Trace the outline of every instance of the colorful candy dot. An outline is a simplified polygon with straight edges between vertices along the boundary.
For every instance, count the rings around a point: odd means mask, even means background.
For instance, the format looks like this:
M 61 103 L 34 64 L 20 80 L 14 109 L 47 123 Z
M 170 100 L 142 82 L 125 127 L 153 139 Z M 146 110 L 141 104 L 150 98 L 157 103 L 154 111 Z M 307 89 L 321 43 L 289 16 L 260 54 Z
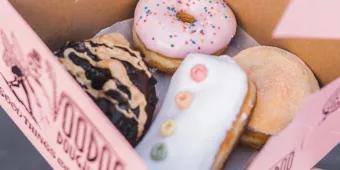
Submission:
M 167 157 L 168 153 L 166 144 L 162 143 L 157 143 L 159 144 L 154 145 L 151 150 L 150 157 L 151 155 L 152 160 L 158 161 L 162 161 L 163 160 Z
M 200 34 L 203 35 L 205 34 L 203 29 L 202 31 L 201 29 Z
M 166 120 L 161 126 L 160 132 L 163 137 L 167 137 L 172 135 L 173 134 L 174 134 L 176 128 L 176 124 L 174 120 Z
M 191 93 L 190 92 L 182 91 L 184 92 L 180 92 L 176 95 L 175 99 L 177 107 L 181 110 L 185 110 L 185 109 L 189 108 L 192 102 L 193 97 Z
M 208 74 L 208 69 L 202 64 L 198 64 L 194 66 L 191 70 L 191 76 L 192 80 L 194 80 L 196 82 L 201 82 L 205 80 Z
M 207 12 L 208 8 L 207 10 L 207 7 L 204 7 L 205 12 Z

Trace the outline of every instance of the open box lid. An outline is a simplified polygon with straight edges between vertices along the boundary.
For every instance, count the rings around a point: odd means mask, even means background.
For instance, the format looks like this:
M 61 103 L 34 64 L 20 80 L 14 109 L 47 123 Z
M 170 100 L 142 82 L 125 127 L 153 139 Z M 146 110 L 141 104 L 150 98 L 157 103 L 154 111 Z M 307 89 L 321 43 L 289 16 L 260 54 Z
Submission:
M 338 89 L 340 85 L 339 79 L 307 100 L 306 104 L 299 114 L 301 118 L 295 120 L 284 132 L 277 137 L 273 137 L 249 167 L 255 169 L 270 169 L 286 167 L 293 169 L 298 169 L 304 165 L 311 168 L 330 148 L 335 143 L 339 141 L 337 130 L 333 123 L 339 121 L 339 94 Z M 60 90 L 65 90 L 67 95 L 58 94 L 60 102 L 55 102 L 65 107 L 70 103 L 76 104 L 75 109 L 83 108 L 75 113 L 79 116 L 81 114 L 88 116 L 87 121 L 90 125 L 100 136 L 100 146 L 108 146 L 113 154 L 118 157 L 112 158 L 126 163 L 126 169 L 141 169 L 145 168 L 139 158 L 103 115 L 90 113 L 100 112 L 87 97 L 55 59 L 51 53 L 35 34 L 6 1 L 0 1 L 0 26 L 2 39 L 0 45 L 8 41 L 7 46 L 0 46 L 0 54 L 12 49 L 12 55 L 23 58 L 40 56 L 41 62 L 45 64 L 42 68 L 56 73 L 56 82 L 63 82 L 63 84 L 58 83 Z M 106 1 L 99 4 L 93 1 L 87 0 L 63 1 L 63 2 L 43 0 L 35 1 L 13 1 L 12 2 L 23 16 L 46 43 L 52 48 L 67 40 L 74 39 L 83 39 L 91 36 L 103 27 L 109 25 L 118 20 L 132 16 L 136 1 L 132 0 L 116 1 Z M 8 88 L 8 82 L 1 80 L 0 87 L 6 87 L 6 89 L 0 89 L 1 95 L 6 96 L 5 100 L 0 100 L 1 104 L 20 128 L 49 162 L 52 166 L 58 169 L 64 163 L 69 163 L 76 167 L 78 165 L 60 150 L 54 150 L 54 144 L 64 140 L 59 135 L 58 131 L 51 133 L 48 128 L 39 132 L 51 140 L 43 141 L 35 136 L 40 130 L 35 130 L 33 134 L 26 122 L 35 121 L 30 118 L 24 117 L 31 113 L 25 112 L 24 104 L 19 101 L 13 102 L 17 97 L 11 88 Z M 251 25 L 252 21 L 248 19 L 253 16 L 242 17 L 240 13 L 245 6 L 252 6 L 243 3 L 251 0 L 237 1 L 230 1 L 238 16 L 241 24 L 261 42 L 272 42 L 268 39 L 262 39 L 255 31 L 263 28 L 258 25 Z M 325 147 L 320 150 L 309 150 L 303 152 L 295 147 L 300 145 L 301 141 L 309 141 L 320 134 L 329 138 L 325 142 Z M 324 83 L 331 81 L 340 74 L 336 66 L 339 62 L 335 58 L 324 66 L 322 64 L 323 70 L 332 70 L 327 74 L 313 69 Z M 54 82 L 49 79 L 49 72 L 45 72 L 42 79 L 47 90 L 53 94 L 53 85 L 47 83 Z M 3 66 L 9 64 L 0 60 L 1 71 L 5 76 L 14 77 L 13 70 Z M 328 108 L 328 104 L 333 110 L 326 120 L 312 131 L 309 130 L 324 118 L 324 108 Z M 261 0 L 260 7 L 252 7 L 257 10 L 259 17 L 266 12 L 261 12 L 266 7 L 270 2 L 265 0 Z M 57 129 L 59 125 L 70 129 L 70 126 L 64 126 L 63 121 L 56 117 L 56 123 L 51 127 Z M 315 148 L 312 142 L 302 142 L 302 148 Z M 285 150 L 276 150 L 277 146 L 282 146 L 283 141 L 288 142 Z M 308 165 L 301 159 L 307 153 L 313 155 L 307 158 Z M 292 127 L 304 127 L 299 131 L 291 131 Z M 264 31 L 264 35 L 271 36 L 271 31 Z M 54 160 L 54 156 L 60 154 L 64 156 L 55 158 L 64 158 Z M 71 100 L 73 96 L 82 96 L 77 100 Z M 310 57 L 302 58 L 311 66 L 308 62 Z M 301 135 L 296 141 L 292 136 Z M 303 109 L 312 106 L 316 110 Z M 307 113 L 310 121 L 304 121 Z M 19 114 L 18 110 L 22 110 L 25 114 Z M 99 126 L 96 122 L 106 122 Z M 11 16 L 11 23 L 7 20 Z M 318 134 L 311 133 L 315 130 Z M 57 109 L 56 114 L 61 110 Z M 54 102 L 49 100 L 45 102 Z M 307 135 L 303 134 L 308 131 Z

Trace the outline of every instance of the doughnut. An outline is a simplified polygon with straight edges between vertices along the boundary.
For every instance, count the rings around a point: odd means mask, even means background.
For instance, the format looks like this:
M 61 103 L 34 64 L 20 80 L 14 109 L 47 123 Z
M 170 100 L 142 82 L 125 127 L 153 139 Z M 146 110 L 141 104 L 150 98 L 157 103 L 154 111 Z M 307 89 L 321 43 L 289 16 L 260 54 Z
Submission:
M 190 53 L 198 53 L 220 55 L 225 51 L 229 43 L 235 34 L 237 25 L 235 17 L 231 9 L 225 4 L 223 0 L 140 0 L 135 10 L 133 29 L 133 40 L 139 50 L 144 54 L 146 62 L 150 65 L 164 72 L 173 73 L 180 64 L 183 59 Z
M 254 82 L 257 88 L 257 99 L 255 108 L 245 132 L 241 138 L 241 142 L 250 146 L 256 149 L 260 149 L 271 135 L 276 135 L 290 123 L 294 117 L 305 97 L 319 90 L 319 86 L 317 80 L 312 72 L 301 59 L 291 53 L 279 48 L 266 46 L 258 46 L 243 50 L 238 54 L 234 58 L 239 65 L 245 70 L 250 80 Z
M 138 52 L 131 50 L 128 42 L 123 36 L 117 33 L 113 33 L 78 42 L 69 42 L 55 52 L 55 54 L 68 71 L 111 121 L 116 127 L 125 137 L 131 145 L 135 146 L 142 137 L 150 125 L 157 100 L 155 89 L 156 80 L 143 61 L 141 56 Z
M 247 123 L 248 118 L 255 101 L 256 93 L 256 89 L 248 80 L 246 75 L 233 59 L 227 56 L 223 56 L 219 58 L 210 55 L 200 54 L 189 54 L 172 77 L 169 88 L 163 104 L 153 123 L 143 139 L 137 146 L 136 150 L 149 168 L 150 169 L 218 169 L 223 167 L 224 163 Z

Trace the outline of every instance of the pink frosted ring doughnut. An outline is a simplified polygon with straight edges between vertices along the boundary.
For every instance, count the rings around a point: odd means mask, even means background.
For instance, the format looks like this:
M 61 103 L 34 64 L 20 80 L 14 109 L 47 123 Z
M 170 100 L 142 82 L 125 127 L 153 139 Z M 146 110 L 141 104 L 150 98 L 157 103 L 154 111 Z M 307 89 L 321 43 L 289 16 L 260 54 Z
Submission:
M 194 53 L 215 54 L 225 50 L 235 33 L 237 25 L 235 17 L 231 9 L 225 4 L 223 0 L 140 0 L 136 7 L 133 33 L 136 46 L 144 53 L 147 62 L 153 66 L 165 71 L 177 64 L 190 53 Z

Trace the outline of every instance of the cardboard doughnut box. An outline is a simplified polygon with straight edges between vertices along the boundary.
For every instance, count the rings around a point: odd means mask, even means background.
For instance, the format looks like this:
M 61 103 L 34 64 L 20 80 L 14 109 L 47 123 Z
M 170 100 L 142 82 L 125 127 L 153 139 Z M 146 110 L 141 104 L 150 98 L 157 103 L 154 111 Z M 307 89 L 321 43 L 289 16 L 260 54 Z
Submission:
M 100 30 L 116 22 L 133 17 L 134 8 L 137 0 L 104 0 L 100 1 L 82 0 L 69 0 L 65 1 L 51 0 L 1 0 L 0 5 L 0 104 L 19 128 L 54 169 L 96 169 L 103 170 L 124 169 L 131 170 L 147 168 L 134 150 L 106 117 L 101 111 L 83 91 L 57 60 L 52 51 L 68 40 L 79 40 L 91 37 Z M 278 135 L 271 138 L 262 150 L 250 157 L 241 166 L 245 169 L 257 170 L 261 169 L 276 170 L 295 170 L 310 169 L 332 149 L 340 140 L 340 94 L 340 59 L 340 41 L 333 39 L 273 38 L 273 32 L 288 4 L 289 0 L 259 0 L 255 2 L 251 0 L 228 0 L 229 4 L 236 14 L 239 25 L 262 45 L 271 45 L 285 49 L 299 56 L 314 72 L 323 88 L 318 92 L 307 98 L 296 117 L 290 125 Z

